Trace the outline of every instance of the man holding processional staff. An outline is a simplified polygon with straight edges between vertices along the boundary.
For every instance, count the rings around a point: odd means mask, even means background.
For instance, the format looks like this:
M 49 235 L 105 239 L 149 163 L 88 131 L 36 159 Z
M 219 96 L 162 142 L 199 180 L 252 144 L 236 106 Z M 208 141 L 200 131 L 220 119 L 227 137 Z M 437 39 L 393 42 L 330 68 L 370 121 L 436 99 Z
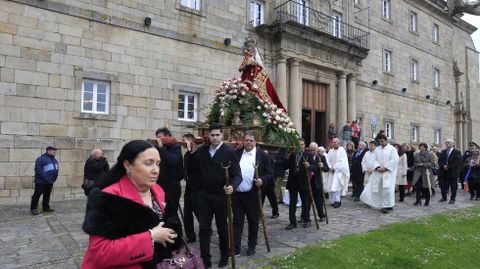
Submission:
M 233 221 L 235 245 L 235 254 L 240 256 L 241 250 L 241 242 L 244 224 L 245 215 L 248 221 L 248 245 L 247 256 L 251 256 L 255 254 L 257 242 L 259 226 L 260 206 L 258 192 L 260 187 L 273 179 L 273 170 L 271 162 L 268 155 L 263 151 L 256 147 L 256 135 L 254 131 L 250 130 L 245 132 L 243 149 L 237 151 L 237 155 L 239 160 L 242 176 L 242 181 L 232 196 L 233 217 Z M 258 176 L 255 170 L 256 166 L 258 170 Z
M 208 268 L 212 266 L 210 251 L 210 241 L 212 233 L 211 223 L 214 215 L 219 237 L 219 242 L 221 257 L 217 267 L 222 268 L 226 266 L 230 255 L 229 250 L 229 237 L 227 221 L 227 207 L 232 205 L 227 204 L 227 195 L 231 195 L 238 187 L 242 181 L 242 177 L 238 159 L 235 150 L 224 142 L 221 126 L 217 124 L 211 124 L 208 130 L 208 135 L 210 142 L 210 146 L 203 146 L 198 151 L 198 159 L 200 163 L 201 173 L 201 188 L 199 192 L 198 202 L 199 212 L 199 221 L 200 225 L 199 233 L 201 256 L 203 260 L 205 267 Z M 228 167 L 227 169 L 230 180 L 229 185 L 225 185 L 225 171 L 224 167 Z

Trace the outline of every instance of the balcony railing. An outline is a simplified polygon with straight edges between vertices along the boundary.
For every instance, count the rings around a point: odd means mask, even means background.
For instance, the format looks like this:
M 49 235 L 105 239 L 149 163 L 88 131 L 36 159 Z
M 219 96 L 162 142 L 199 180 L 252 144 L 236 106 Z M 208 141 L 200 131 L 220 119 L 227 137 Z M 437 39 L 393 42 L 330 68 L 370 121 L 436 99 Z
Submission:
M 277 21 L 281 23 L 294 22 L 307 26 L 345 41 L 357 46 L 368 49 L 369 47 L 369 33 L 358 28 L 343 22 L 341 17 L 335 16 L 330 16 L 322 13 L 307 6 L 307 1 L 296 0 L 298 1 L 290 0 L 275 8 Z

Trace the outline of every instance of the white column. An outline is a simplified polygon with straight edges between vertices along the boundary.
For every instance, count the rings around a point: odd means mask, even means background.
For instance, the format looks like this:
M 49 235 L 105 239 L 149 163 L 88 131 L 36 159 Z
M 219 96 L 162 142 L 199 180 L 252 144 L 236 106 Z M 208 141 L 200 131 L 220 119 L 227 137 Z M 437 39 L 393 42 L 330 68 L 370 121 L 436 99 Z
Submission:
M 287 88 L 287 75 L 286 60 L 284 57 L 280 56 L 277 60 L 276 71 L 276 88 L 277 94 L 280 100 L 286 109 L 288 107 Z
M 347 120 L 351 121 L 356 120 L 356 78 L 354 74 L 352 74 L 348 76 L 347 84 L 348 98 L 348 103 L 347 108 L 348 112 L 348 116 Z
M 299 60 L 292 58 L 290 64 L 290 84 L 289 95 L 290 99 L 288 105 L 289 115 L 296 127 L 298 133 L 301 134 L 302 128 L 301 110 L 302 106 L 302 95 L 303 97 L 300 79 Z
M 337 129 L 340 130 L 343 126 L 347 120 L 347 91 L 346 78 L 346 74 L 342 72 L 339 76 L 338 82 L 338 86 L 337 111 Z

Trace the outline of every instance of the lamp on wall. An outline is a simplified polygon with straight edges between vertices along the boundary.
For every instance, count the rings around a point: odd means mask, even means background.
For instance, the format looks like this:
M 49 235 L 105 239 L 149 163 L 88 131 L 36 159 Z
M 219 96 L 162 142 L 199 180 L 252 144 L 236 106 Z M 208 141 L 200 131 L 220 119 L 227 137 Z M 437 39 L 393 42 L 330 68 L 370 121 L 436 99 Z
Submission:
M 431 96 L 430 95 L 426 95 L 425 99 L 426 98 L 428 100 L 429 100 Z
M 407 88 L 402 88 L 402 92 L 405 93 L 407 92 Z
M 372 85 L 377 85 L 378 83 L 378 81 L 377 80 L 373 80 L 372 83 Z
M 448 99 L 446 102 L 447 105 L 450 105 L 451 103 L 450 99 L 449 101 Z
M 231 43 L 231 39 L 229 38 L 225 38 L 224 40 L 224 44 L 227 46 L 229 46 Z
M 145 26 L 147 26 L 147 27 L 151 25 L 152 21 L 151 17 L 145 17 L 144 22 Z

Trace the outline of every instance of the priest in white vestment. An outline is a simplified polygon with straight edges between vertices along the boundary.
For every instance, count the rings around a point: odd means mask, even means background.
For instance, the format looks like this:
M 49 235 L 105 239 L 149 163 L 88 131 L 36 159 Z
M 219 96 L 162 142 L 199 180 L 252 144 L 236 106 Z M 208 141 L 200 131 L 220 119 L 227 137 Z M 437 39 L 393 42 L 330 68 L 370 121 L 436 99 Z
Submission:
M 364 186 L 368 184 L 369 180 L 369 179 L 372 175 L 374 171 L 378 166 L 378 162 L 376 160 L 375 150 L 377 146 L 377 144 L 374 140 L 369 143 L 369 151 L 365 153 L 365 154 L 362 160 L 362 170 L 364 173 Z
M 399 157 L 396 149 L 392 145 L 388 144 L 387 139 L 383 134 L 377 137 L 380 146 L 375 149 L 375 153 L 377 166 L 369 178 L 366 186 L 360 198 L 364 202 L 369 205 L 376 208 L 381 208 L 382 213 L 387 213 L 392 210 L 395 203 L 395 188 L 397 169 Z
M 350 172 L 349 168 L 348 157 L 344 148 L 340 146 L 340 141 L 337 137 L 332 140 L 332 149 L 328 153 L 326 158 L 329 166 L 329 171 L 327 179 L 327 190 L 329 194 L 329 199 L 333 207 L 337 208 L 341 206 L 341 195 L 345 196 L 348 188 L 348 183 L 350 176 Z

